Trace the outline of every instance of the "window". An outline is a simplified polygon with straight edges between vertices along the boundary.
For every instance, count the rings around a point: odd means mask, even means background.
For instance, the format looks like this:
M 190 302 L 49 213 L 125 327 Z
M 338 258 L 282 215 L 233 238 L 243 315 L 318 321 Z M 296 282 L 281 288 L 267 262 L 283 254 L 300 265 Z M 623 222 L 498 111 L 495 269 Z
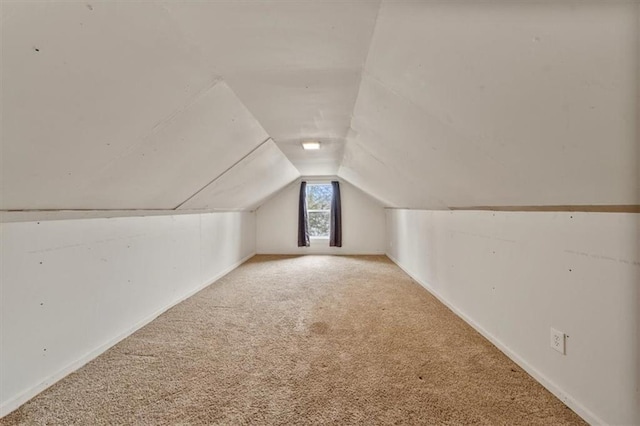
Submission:
M 328 238 L 330 233 L 330 212 L 333 193 L 331 184 L 307 184 L 306 195 L 308 218 L 308 224 L 309 236 L 312 238 Z

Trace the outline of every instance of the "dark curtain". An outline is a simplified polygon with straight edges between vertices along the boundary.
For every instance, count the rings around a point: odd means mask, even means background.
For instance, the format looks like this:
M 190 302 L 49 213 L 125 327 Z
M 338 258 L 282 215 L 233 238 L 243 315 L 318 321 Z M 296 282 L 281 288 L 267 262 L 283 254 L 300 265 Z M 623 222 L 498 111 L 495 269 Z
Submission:
M 342 234 L 341 211 L 341 202 L 339 182 L 335 181 L 331 181 L 333 193 L 330 215 L 331 216 L 330 237 L 330 247 L 342 247 Z
M 307 229 L 308 217 L 306 199 L 306 181 L 301 182 L 299 198 L 298 221 L 298 247 L 310 247 L 310 242 L 308 228 Z

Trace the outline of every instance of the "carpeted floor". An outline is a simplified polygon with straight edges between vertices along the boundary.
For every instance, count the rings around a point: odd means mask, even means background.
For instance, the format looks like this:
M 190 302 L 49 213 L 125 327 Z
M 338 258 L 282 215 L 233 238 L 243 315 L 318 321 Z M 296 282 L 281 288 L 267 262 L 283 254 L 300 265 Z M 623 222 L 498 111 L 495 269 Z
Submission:
M 437 424 L 538 425 L 585 424 L 581 419 L 384 256 L 336 257 L 332 256 L 258 256 L 191 298 L 178 305 L 73 374 L 59 382 L 0 421 L 0 425 L 29 424 L 151 424 L 155 425 L 194 424 Z

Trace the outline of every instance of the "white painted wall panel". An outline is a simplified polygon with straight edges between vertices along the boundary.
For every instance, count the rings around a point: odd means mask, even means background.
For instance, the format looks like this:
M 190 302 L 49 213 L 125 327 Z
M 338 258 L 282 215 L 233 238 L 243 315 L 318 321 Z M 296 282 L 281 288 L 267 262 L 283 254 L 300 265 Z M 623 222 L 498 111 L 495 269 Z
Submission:
M 299 181 L 285 188 L 256 210 L 257 234 L 256 238 L 257 252 L 263 254 L 379 254 L 384 253 L 385 241 L 385 221 L 384 210 L 381 204 L 353 186 L 339 179 L 341 192 L 343 237 L 343 247 L 329 247 L 329 239 L 311 239 L 311 247 L 297 247 Z
M 171 306 L 209 283 L 255 252 L 255 215 L 251 213 L 210 213 L 192 215 L 6 223 L 1 225 L 2 269 L 1 273 L 0 328 L 0 416 L 91 359 Z
M 252 209 L 258 206 L 265 199 L 296 179 L 301 175 L 271 139 L 260 146 L 181 206 L 180 209 Z
M 611 213 L 565 213 L 387 210 L 388 254 L 403 268 L 497 345 L 587 420 L 595 424 L 640 424 L 639 392 L 640 371 L 640 215 Z M 567 354 L 563 356 L 550 348 L 550 327 L 568 333 Z

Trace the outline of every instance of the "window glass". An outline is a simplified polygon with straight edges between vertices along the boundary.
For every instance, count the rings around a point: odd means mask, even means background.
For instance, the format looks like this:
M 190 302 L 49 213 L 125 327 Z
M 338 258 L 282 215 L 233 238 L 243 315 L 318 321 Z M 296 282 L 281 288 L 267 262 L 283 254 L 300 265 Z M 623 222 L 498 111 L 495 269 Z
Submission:
M 330 227 L 330 210 L 332 195 L 332 188 L 330 184 L 308 184 L 307 189 L 308 230 L 311 237 L 329 237 Z

